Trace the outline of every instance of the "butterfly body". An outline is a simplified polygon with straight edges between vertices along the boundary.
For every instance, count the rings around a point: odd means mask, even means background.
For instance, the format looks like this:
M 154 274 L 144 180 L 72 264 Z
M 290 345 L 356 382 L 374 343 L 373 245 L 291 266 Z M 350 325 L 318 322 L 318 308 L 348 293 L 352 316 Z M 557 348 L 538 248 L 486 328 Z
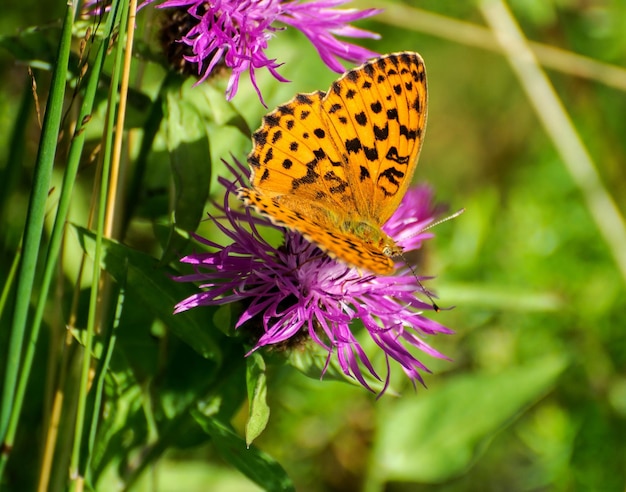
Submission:
M 381 228 L 396 210 L 406 191 L 414 172 L 426 122 L 426 82 L 423 62 L 419 54 L 407 52 L 383 56 L 348 72 L 330 86 L 329 91 L 299 94 L 264 117 L 263 125 L 253 134 L 253 149 L 248 158 L 251 171 L 251 188 L 241 188 L 238 195 L 243 201 L 278 224 L 299 232 L 331 255 L 349 265 L 383 274 L 392 273 L 394 266 L 392 258 L 402 250 Z

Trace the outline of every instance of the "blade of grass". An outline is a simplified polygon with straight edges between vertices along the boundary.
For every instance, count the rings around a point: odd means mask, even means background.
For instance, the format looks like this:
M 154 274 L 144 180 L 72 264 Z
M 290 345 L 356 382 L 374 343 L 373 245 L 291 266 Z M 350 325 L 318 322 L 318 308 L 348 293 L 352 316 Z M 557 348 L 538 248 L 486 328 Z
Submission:
M 121 10 L 120 32 L 126 32 L 126 43 L 124 51 L 119 43 L 111 89 L 107 136 L 112 134 L 112 108 L 117 94 L 117 82 L 121 76 L 121 83 L 113 146 L 107 145 L 103 162 L 98 213 L 96 228 L 96 247 L 93 265 L 92 282 L 83 363 L 81 373 L 73 448 L 70 469 L 71 489 L 76 490 L 84 489 L 85 467 L 89 457 L 81 458 L 81 445 L 83 437 L 87 406 L 87 398 L 93 339 L 98 316 L 102 289 L 100 278 L 100 259 L 102 252 L 102 238 L 111 236 L 113 224 L 122 142 L 124 131 L 124 123 L 131 64 L 137 4 L 137 0 L 123 1 L 118 2 Z M 124 55 L 123 67 L 121 63 L 121 55 Z
M 27 214 L 24 238 L 24 247 L 17 280 L 16 297 L 7 356 L 0 414 L 0 434 L 3 452 L 0 458 L 0 477 L 2 477 L 10 448 L 4 445 L 9 420 L 14 409 L 14 400 L 29 309 L 44 222 L 45 206 L 49 190 L 61 121 L 72 36 L 74 13 L 73 3 L 69 3 L 66 10 L 59 46 L 43 123 L 42 133 L 35 166 L 33 185 Z
M 126 36 L 126 42 L 123 71 L 119 95 L 118 110 L 115 136 L 111 166 L 110 184 L 107 203 L 105 222 L 105 237 L 112 238 L 113 227 L 113 223 L 116 216 L 116 204 L 118 192 L 119 173 L 124 133 L 124 124 L 128 95 L 132 57 L 132 52 L 136 22 L 137 0 L 130 0 L 127 31 Z
M 479 5 L 484 16 L 494 33 L 537 115 L 560 155 L 567 170 L 578 187 L 599 230 L 608 246 L 623 277 L 626 281 L 626 225 L 615 202 L 601 180 L 591 156 L 583 143 L 559 97 L 546 74 L 542 70 L 525 37 L 510 11 L 502 0 L 483 0 Z
M 36 348 L 36 343 L 41 325 L 50 285 L 55 272 L 71 199 L 74 184 L 85 140 L 84 131 L 89 116 L 92 112 L 97 88 L 104 63 L 105 56 L 113 31 L 116 14 L 113 10 L 108 19 L 104 37 L 97 51 L 96 56 L 92 64 L 81 108 L 78 117 L 79 125 L 71 142 L 54 224 L 52 230 L 39 297 L 31 330 L 30 341 L 24 360 L 23 367 L 16 397 L 16 411 L 9 425 L 9 430 L 7 434 L 7 442 L 12 442 L 25 392 Z M 40 490 L 46 490 L 50 472 L 56 439 L 55 431 L 57 427 L 52 421 L 42 462 L 42 471 L 40 477 Z M 59 389 L 63 384 L 63 377 L 59 382 Z
M 16 254 L 11 265 L 8 276 L 6 279 L 2 292 L 0 296 L 0 314 L 4 312 L 4 309 L 7 303 L 14 280 L 15 279 L 21 255 L 22 246 L 21 242 L 16 251 Z
M 114 310 L 114 318 L 108 331 L 104 344 L 103 354 L 99 362 L 94 379 L 94 387 L 92 392 L 93 402 L 91 412 L 91 420 L 88 435 L 88 443 L 87 441 L 88 453 L 85 462 L 85 475 L 89 482 L 91 469 L 90 464 L 95 446 L 101 411 L 105 383 L 105 379 L 115 348 L 117 340 L 117 332 L 120 322 L 125 296 L 125 285 L 119 285 L 118 291 L 116 297 L 116 306 Z

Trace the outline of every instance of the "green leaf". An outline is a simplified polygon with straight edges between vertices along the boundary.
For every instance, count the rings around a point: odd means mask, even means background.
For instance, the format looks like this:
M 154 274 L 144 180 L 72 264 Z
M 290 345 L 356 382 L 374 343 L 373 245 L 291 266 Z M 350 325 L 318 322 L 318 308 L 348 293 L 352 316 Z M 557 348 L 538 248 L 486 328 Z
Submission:
M 412 481 L 426 483 L 440 482 L 459 475 L 471 465 L 493 436 L 550 389 L 567 364 L 563 358 L 550 358 L 526 367 L 517 367 L 492 374 L 477 374 L 459 377 L 448 382 L 440 388 L 411 397 L 393 401 L 386 411 L 380 413 L 380 424 L 374 452 L 374 466 L 379 481 Z
M 253 447 L 248 448 L 244 440 L 235 433 L 228 424 L 222 422 L 214 417 L 205 415 L 198 410 L 193 410 L 192 415 L 207 434 L 211 436 L 216 448 L 222 457 L 238 469 L 253 481 L 268 491 L 295 491 L 294 485 L 282 467 L 268 455 Z
M 148 426 L 146 414 L 149 410 L 149 405 L 145 405 L 144 396 L 130 368 L 122 357 L 114 356 L 114 363 L 105 376 L 105 389 L 107 396 L 102 413 L 107 417 L 100 420 L 91 460 L 92 472 L 91 480 L 96 484 L 102 474 L 106 474 L 107 469 L 110 473 L 118 468 L 130 451 L 143 443 L 148 434 Z M 133 429 L 132 433 L 127 432 L 129 428 Z M 100 490 L 99 486 L 93 490 Z
M 178 83 L 171 83 L 166 92 L 164 114 L 167 128 L 166 136 L 171 168 L 175 186 L 174 219 L 177 228 L 190 232 L 195 231 L 203 215 L 204 207 L 208 197 L 212 166 L 209 140 L 205 124 L 195 105 L 180 96 L 181 89 Z M 163 262 L 167 263 L 184 248 L 187 241 L 172 230 L 163 257 Z
M 194 287 L 188 284 L 176 282 L 172 278 L 176 273 L 171 269 L 162 267 L 156 259 L 112 240 L 103 239 L 103 251 L 101 265 L 118 283 L 126 276 L 126 288 L 134 293 L 151 312 L 162 320 L 174 333 L 188 344 L 203 357 L 221 362 L 221 351 L 215 337 L 220 332 L 214 329 L 209 322 L 214 309 L 210 307 L 200 310 L 194 310 L 174 315 L 173 310 L 176 303 L 197 292 Z M 93 232 L 78 226 L 74 226 L 79 241 L 84 251 L 93 258 L 95 239 Z
M 231 126 L 237 128 L 241 134 L 245 136 L 249 139 L 252 133 L 245 119 L 233 104 L 225 99 L 223 91 L 216 89 L 212 84 L 202 84 L 194 88 L 199 105 L 198 110 L 204 112 L 207 121 L 212 121 L 218 126 Z M 198 92 L 204 96 L 204 100 L 198 100 Z
M 255 352 L 246 357 L 247 368 L 246 375 L 247 389 L 249 405 L 249 413 L 248 420 L 246 424 L 246 444 L 249 446 L 265 429 L 269 419 L 270 409 L 266 402 L 267 389 L 266 363 L 259 352 Z
M 188 230 L 195 230 L 202 216 L 205 203 L 209 194 L 209 186 L 211 175 L 211 161 L 209 141 L 204 121 L 194 105 L 180 97 L 178 85 L 173 89 L 168 89 L 166 96 L 166 106 L 164 110 L 167 127 L 167 145 L 176 187 L 175 208 L 175 217 L 177 227 Z

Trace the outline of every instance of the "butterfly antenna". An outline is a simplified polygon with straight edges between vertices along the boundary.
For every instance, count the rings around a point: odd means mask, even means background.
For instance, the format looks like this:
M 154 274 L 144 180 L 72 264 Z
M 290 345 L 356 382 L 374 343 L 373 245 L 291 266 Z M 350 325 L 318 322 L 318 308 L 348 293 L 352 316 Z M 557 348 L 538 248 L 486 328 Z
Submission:
M 414 267 L 408 262 L 404 254 L 401 252 L 400 256 L 408 267 L 414 276 L 420 288 L 422 293 L 428 298 L 435 312 L 440 312 L 441 308 L 437 305 L 435 301 L 431 295 L 421 282 Z
M 420 232 L 422 232 L 430 229 L 443 223 L 455 218 L 459 216 L 463 213 L 465 212 L 465 208 L 460 209 L 454 213 L 435 222 L 430 224 L 422 229 Z
M 415 269 L 407 260 L 403 253 L 401 253 L 400 256 L 411 271 L 416 279 L 420 287 L 422 292 L 429 300 L 435 312 L 440 312 L 441 308 L 437 305 L 433 298 L 424 286 L 420 280 Z M 420 232 L 430 229 L 447 221 L 455 218 L 461 215 L 465 210 L 465 208 L 462 208 L 454 213 L 446 217 L 428 225 Z

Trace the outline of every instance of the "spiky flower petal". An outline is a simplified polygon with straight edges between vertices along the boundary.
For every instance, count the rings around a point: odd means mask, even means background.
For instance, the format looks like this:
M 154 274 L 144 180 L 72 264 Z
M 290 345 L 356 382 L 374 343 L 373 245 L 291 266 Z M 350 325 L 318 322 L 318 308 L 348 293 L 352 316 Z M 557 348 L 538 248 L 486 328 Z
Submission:
M 180 302 L 174 310 L 178 313 L 195 307 L 240 302 L 245 308 L 236 324 L 238 328 L 253 320 L 263 327 L 253 350 L 266 346 L 284 343 L 304 333 L 328 352 L 328 363 L 334 357 L 344 374 L 355 379 L 368 389 L 372 389 L 366 379 L 371 376 L 384 382 L 383 391 L 388 387 L 390 360 L 395 360 L 413 382 L 423 382 L 421 373 L 429 371 L 413 352 L 420 351 L 434 357 L 446 358 L 423 340 L 424 336 L 451 333 L 449 329 L 423 315 L 423 311 L 433 310 L 433 306 L 424 295 L 423 288 L 411 270 L 401 265 L 395 276 L 380 276 L 362 273 L 331 258 L 296 232 L 284 231 L 284 245 L 277 248 L 269 244 L 261 233 L 262 228 L 278 228 L 267 219 L 252 215 L 250 211 L 231 208 L 230 201 L 242 181 L 239 177 L 235 182 L 220 180 L 226 191 L 220 217 L 212 217 L 218 228 L 231 240 L 230 244 L 223 245 L 202 237 L 196 239 L 215 251 L 190 254 L 180 261 L 194 266 L 195 273 L 178 277 L 179 281 L 200 282 L 202 291 Z M 433 234 L 421 232 L 425 225 L 431 222 L 437 209 L 432 205 L 432 190 L 424 185 L 409 190 L 397 211 L 383 228 L 407 251 L 418 248 Z M 381 350 L 387 362 L 387 373 L 383 379 L 378 374 L 356 335 L 360 323 Z

